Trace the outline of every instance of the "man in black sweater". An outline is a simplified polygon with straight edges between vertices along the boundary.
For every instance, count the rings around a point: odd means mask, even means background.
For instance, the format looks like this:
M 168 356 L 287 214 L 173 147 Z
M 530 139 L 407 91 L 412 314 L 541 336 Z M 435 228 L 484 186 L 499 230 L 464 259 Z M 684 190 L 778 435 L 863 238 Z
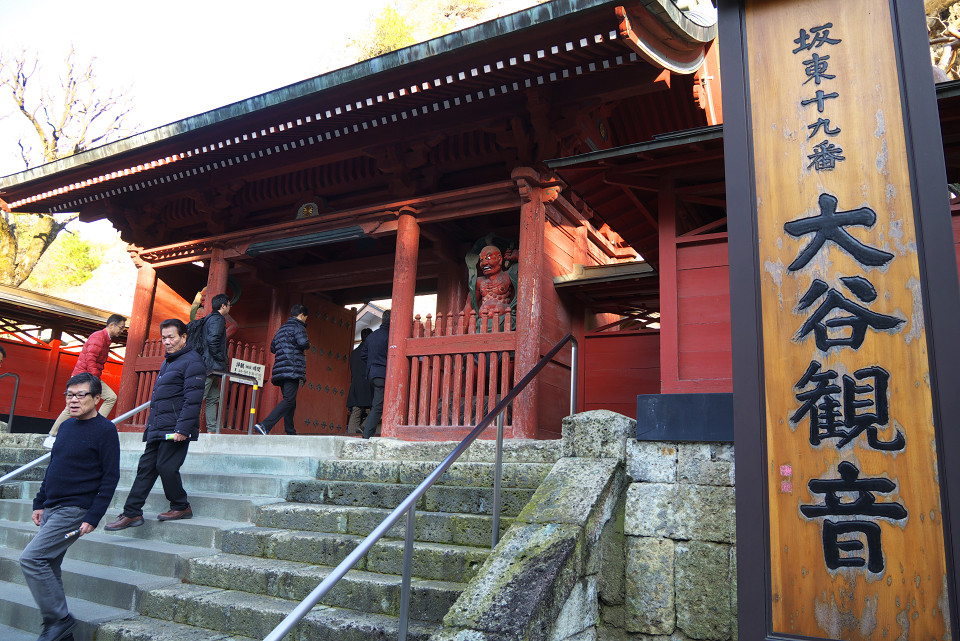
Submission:
M 68 610 L 61 578 L 60 568 L 65 552 L 79 537 L 94 530 L 103 516 L 112 498 L 119 479 L 120 446 L 115 425 L 96 411 L 102 392 L 100 379 L 88 373 L 81 373 L 68 380 L 65 396 L 71 417 L 61 425 L 42 484 L 33 502 L 32 521 L 41 528 L 19 557 L 25 580 L 42 614 L 43 630 L 37 641 L 59 641 L 70 636 L 77 622 Z

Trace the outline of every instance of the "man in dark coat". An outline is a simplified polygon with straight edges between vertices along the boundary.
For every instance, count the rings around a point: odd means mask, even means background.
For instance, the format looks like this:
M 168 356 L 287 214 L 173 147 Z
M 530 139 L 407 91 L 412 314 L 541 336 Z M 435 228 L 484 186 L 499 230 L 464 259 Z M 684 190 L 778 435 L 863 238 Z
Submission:
M 369 412 L 372 405 L 372 392 L 369 380 L 366 374 L 366 367 L 361 354 L 362 347 L 367 338 L 373 331 L 369 328 L 364 328 L 361 332 L 361 344 L 351 352 L 349 361 L 351 377 L 351 382 L 347 398 L 347 404 L 349 415 L 347 433 L 361 432 L 363 423 Z
M 220 401 L 220 394 L 221 376 L 209 374 L 214 370 L 227 371 L 227 353 L 226 322 L 225 317 L 230 311 L 231 307 L 228 296 L 224 294 L 217 294 L 212 301 L 212 312 L 203 320 L 200 339 L 198 343 L 200 352 L 207 370 L 204 389 L 206 429 L 211 433 L 216 430 L 218 408 Z
M 203 361 L 195 349 L 187 345 L 186 325 L 178 319 L 167 319 L 161 323 L 161 340 L 166 353 L 152 393 L 147 423 L 143 436 L 146 446 L 139 462 L 136 478 L 129 493 L 121 517 L 104 527 L 107 531 L 115 531 L 143 525 L 143 506 L 159 475 L 171 510 L 158 515 L 158 520 L 163 521 L 192 518 L 192 511 L 179 472 L 187 453 L 190 441 L 197 441 L 199 434 L 199 416 L 206 371 Z
M 275 356 L 271 377 L 271 382 L 282 389 L 282 400 L 262 422 L 255 425 L 258 433 L 267 434 L 282 416 L 286 434 L 295 435 L 294 415 L 296 407 L 296 396 L 300 385 L 306 381 L 306 361 L 304 353 L 310 346 L 306 330 L 306 323 L 308 316 L 308 309 L 303 304 L 294 304 L 291 310 L 290 317 L 282 327 L 278 330 L 271 343 L 271 351 Z
M 370 335 L 368 339 L 361 345 L 361 356 L 366 365 L 368 378 L 373 392 L 372 408 L 364 425 L 363 438 L 367 439 L 375 435 L 379 423 L 381 419 L 383 406 L 389 338 L 390 310 L 383 311 L 380 327 Z

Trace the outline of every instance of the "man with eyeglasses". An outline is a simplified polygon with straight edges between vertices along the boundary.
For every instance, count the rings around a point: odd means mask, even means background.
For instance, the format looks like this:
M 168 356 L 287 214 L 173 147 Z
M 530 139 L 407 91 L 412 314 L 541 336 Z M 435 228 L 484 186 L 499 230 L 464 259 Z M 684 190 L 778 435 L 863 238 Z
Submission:
M 59 641 L 70 637 L 77 620 L 69 613 L 61 577 L 60 567 L 66 550 L 80 537 L 94 530 L 103 516 L 112 498 L 119 479 L 120 446 L 115 424 L 97 412 L 97 404 L 101 399 L 101 384 L 98 378 L 87 372 L 69 378 L 64 396 L 70 416 L 61 426 L 60 433 L 51 450 L 51 458 L 42 483 L 33 501 L 32 521 L 41 528 L 23 551 L 19 560 L 25 580 L 42 615 L 43 630 L 37 641 Z
M 167 319 L 161 323 L 161 340 L 166 353 L 152 392 L 147 423 L 143 436 L 146 446 L 138 465 L 137 475 L 129 493 L 122 513 L 117 520 L 105 526 L 105 530 L 116 531 L 143 525 L 143 506 L 158 477 L 161 481 L 165 495 L 170 504 L 170 510 L 158 515 L 158 521 L 166 521 L 192 518 L 193 513 L 181 480 L 179 470 L 185 459 L 190 441 L 197 441 L 199 434 L 199 414 L 207 370 L 201 357 L 195 349 L 187 344 L 187 327 L 180 319 Z

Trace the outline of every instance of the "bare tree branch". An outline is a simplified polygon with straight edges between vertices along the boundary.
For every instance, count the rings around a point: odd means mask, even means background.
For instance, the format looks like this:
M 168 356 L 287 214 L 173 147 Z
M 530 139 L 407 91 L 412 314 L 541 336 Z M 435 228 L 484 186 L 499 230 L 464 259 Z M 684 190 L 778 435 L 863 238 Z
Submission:
M 36 52 L 23 49 L 13 54 L 0 54 L 0 100 L 9 99 L 14 107 L 11 115 L 19 113 L 36 136 L 17 141 L 25 167 L 54 161 L 121 137 L 130 131 L 126 122 L 131 110 L 130 102 L 123 91 L 105 90 L 97 84 L 95 58 L 80 63 L 72 45 L 64 61 L 58 83 L 41 85 L 39 74 L 41 66 Z M 4 219 L 0 224 L 0 283 L 18 286 L 28 277 L 42 255 L 50 246 L 56 237 L 76 216 L 63 217 L 44 214 L 17 214 L 22 220 Z

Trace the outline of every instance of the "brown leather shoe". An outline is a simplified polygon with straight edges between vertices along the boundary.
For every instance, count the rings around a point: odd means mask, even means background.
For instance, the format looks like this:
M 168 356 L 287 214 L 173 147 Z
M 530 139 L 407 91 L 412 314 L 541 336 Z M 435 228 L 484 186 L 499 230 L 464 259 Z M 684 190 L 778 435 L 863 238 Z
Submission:
M 121 515 L 117 520 L 106 525 L 104 529 L 107 531 L 117 531 L 132 527 L 137 527 L 144 524 L 144 520 L 142 516 L 130 517 L 123 515 Z
M 190 519 L 193 515 L 190 505 L 184 510 L 172 510 L 159 514 L 157 518 L 160 521 L 167 521 L 185 519 Z

